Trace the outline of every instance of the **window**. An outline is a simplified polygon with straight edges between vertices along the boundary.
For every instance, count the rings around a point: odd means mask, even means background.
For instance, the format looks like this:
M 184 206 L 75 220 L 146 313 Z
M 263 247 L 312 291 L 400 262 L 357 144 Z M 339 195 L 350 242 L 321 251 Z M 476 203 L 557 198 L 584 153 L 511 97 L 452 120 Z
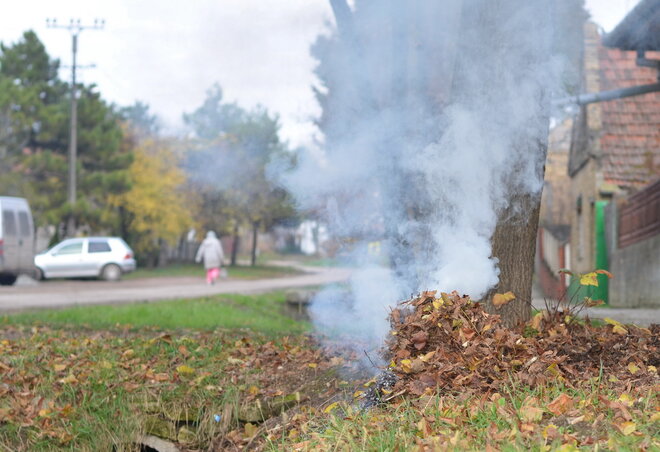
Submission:
M 15 216 L 13 211 L 5 210 L 2 216 L 3 216 L 2 220 L 3 224 L 3 234 L 8 237 L 11 236 L 16 236 L 17 231 L 16 227 Z
M 88 251 L 90 253 L 98 253 L 108 252 L 112 251 L 107 241 L 91 241 L 89 242 Z
M 72 244 L 66 245 L 57 250 L 56 253 L 58 255 L 63 255 L 78 254 L 82 253 L 82 249 L 83 243 L 81 242 L 77 242 Z
M 18 215 L 20 234 L 23 237 L 28 237 L 31 235 L 31 231 L 30 224 L 27 212 L 23 211 L 19 211 Z

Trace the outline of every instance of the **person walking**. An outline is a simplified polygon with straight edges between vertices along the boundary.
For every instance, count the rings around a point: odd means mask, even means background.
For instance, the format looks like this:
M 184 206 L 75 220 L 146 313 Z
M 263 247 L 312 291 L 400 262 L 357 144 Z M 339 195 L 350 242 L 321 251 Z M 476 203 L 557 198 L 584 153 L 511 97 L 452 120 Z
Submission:
M 208 231 L 206 237 L 201 244 L 196 255 L 195 261 L 199 263 L 203 260 L 206 271 L 206 279 L 208 285 L 213 285 L 220 274 L 220 268 L 224 261 L 224 255 L 221 242 L 213 231 Z

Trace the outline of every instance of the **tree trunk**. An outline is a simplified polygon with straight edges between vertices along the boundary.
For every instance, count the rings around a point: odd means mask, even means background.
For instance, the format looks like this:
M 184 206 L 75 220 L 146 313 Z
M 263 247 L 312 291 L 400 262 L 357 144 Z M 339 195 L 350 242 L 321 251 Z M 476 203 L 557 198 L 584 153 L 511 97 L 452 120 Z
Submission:
M 498 285 L 488 293 L 484 299 L 487 300 L 486 308 L 489 312 L 501 315 L 503 323 L 507 326 L 512 327 L 530 319 L 534 262 L 536 247 L 536 241 L 541 198 L 540 194 L 533 194 L 515 195 L 509 208 L 500 213 L 499 220 L 492 238 L 492 255 L 498 259 L 500 272 Z M 509 291 L 514 292 L 516 299 L 497 309 L 491 302 L 494 293 L 505 293 Z
M 236 266 L 237 264 L 237 255 L 240 242 L 239 229 L 238 225 L 237 223 L 234 227 L 233 234 L 232 248 L 231 255 L 231 260 L 230 265 L 232 266 Z
M 253 238 L 252 242 L 251 261 L 251 266 L 255 266 L 256 265 L 258 237 L 258 230 L 260 222 L 256 221 L 252 223 L 253 229 Z

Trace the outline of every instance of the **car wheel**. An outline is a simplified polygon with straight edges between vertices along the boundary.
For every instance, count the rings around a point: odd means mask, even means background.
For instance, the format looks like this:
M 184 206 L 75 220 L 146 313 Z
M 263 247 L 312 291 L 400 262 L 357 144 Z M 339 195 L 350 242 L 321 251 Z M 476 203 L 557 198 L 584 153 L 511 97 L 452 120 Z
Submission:
M 17 275 L 11 274 L 0 274 L 0 285 L 12 285 L 16 282 L 17 278 Z
M 34 272 L 34 276 L 35 280 L 40 281 L 44 280 L 45 279 L 43 270 L 37 267 Z
M 115 264 L 107 264 L 103 269 L 101 273 L 101 278 L 107 281 L 118 281 L 121 277 L 122 272 L 119 266 Z

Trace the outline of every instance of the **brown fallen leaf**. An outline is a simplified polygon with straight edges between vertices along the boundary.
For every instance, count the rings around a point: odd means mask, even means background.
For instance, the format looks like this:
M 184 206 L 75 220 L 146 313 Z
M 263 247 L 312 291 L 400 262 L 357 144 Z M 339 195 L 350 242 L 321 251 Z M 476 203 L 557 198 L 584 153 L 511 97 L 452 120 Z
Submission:
M 565 393 L 564 392 L 547 405 L 547 409 L 556 416 L 560 416 L 568 410 L 573 406 L 573 399 Z

